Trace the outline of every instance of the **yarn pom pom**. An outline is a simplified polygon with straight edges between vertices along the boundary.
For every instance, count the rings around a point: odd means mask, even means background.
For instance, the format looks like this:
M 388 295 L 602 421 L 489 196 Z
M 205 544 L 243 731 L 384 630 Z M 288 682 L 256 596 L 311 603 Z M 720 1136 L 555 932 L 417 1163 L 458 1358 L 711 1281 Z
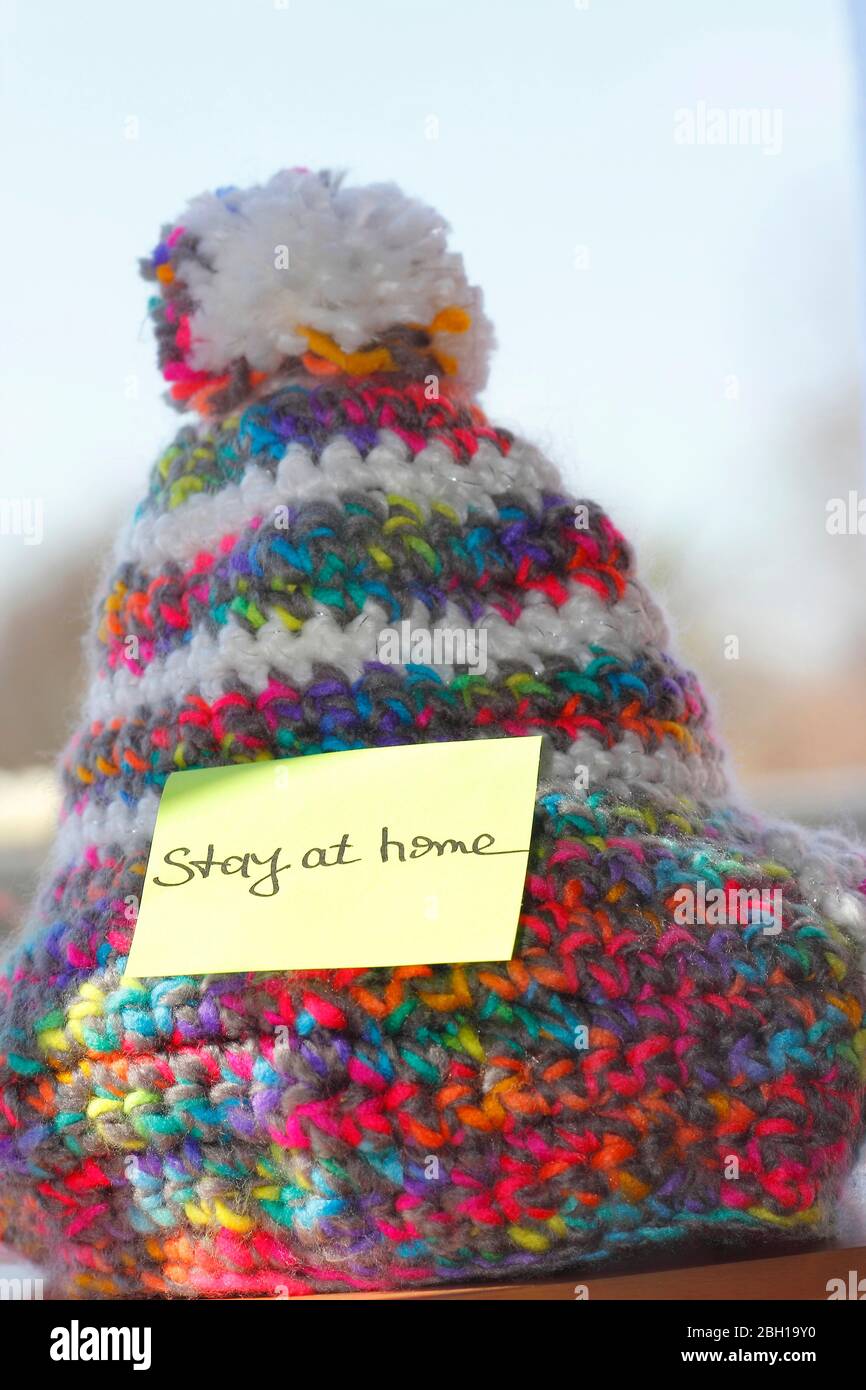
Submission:
M 142 265 L 142 273 L 159 288 L 150 305 L 156 326 L 160 363 L 176 404 L 206 411 L 227 410 L 275 373 L 299 371 L 322 377 L 398 372 L 417 377 L 450 378 L 450 385 L 473 395 L 484 386 L 493 334 L 482 308 L 481 291 L 468 284 L 461 256 L 447 249 L 448 225 L 436 211 L 404 195 L 395 184 L 346 187 L 341 175 L 292 168 L 249 190 L 226 188 L 194 198 L 176 223 L 164 228 L 160 243 Z

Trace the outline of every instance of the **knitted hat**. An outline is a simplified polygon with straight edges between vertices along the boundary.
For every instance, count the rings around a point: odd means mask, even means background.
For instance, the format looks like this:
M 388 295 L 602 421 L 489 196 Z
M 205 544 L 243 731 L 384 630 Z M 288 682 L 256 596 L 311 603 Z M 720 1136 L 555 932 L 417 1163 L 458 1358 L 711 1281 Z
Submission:
M 477 401 L 493 334 L 438 215 L 389 185 L 353 189 L 336 177 L 296 168 L 248 191 L 223 190 L 194 199 L 144 263 L 164 374 L 187 420 L 153 469 L 146 494 L 117 548 L 98 606 L 90 693 L 62 767 L 65 810 L 34 920 L 0 979 L 0 1197 L 7 1242 L 59 1267 L 57 1286 L 91 1295 L 345 1291 L 601 1267 L 620 1254 L 695 1240 L 744 1243 L 825 1232 L 862 1128 L 866 858 L 837 836 L 759 820 L 735 800 L 697 679 L 670 655 L 664 618 L 636 576 L 630 547 L 596 504 L 573 499 L 538 450 L 487 421 Z M 161 788 L 172 771 L 381 745 L 543 734 L 542 772 L 515 958 L 508 962 L 137 980 L 123 976 Z M 408 622 L 410 632 L 483 634 L 486 661 L 382 660 L 381 634 Z

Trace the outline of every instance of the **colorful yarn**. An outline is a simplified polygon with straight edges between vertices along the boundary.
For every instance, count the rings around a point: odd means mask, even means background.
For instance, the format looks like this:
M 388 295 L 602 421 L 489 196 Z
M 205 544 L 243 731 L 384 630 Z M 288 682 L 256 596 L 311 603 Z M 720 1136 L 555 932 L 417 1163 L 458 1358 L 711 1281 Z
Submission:
M 482 440 L 487 440 L 507 454 L 511 439 L 510 432 L 492 428 L 477 405 L 457 402 L 444 395 L 429 399 L 422 384 L 406 379 L 398 385 L 386 385 L 377 379 L 357 384 L 289 385 L 237 415 L 222 419 L 204 437 L 192 427 L 183 428 L 153 470 L 150 494 L 138 512 L 173 509 L 194 493 L 217 491 L 229 481 L 241 479 L 250 462 L 274 470 L 291 444 L 301 445 L 316 461 L 336 436 L 352 443 L 363 458 L 381 442 L 383 430 L 404 444 L 413 457 L 434 444 L 442 444 L 457 462 L 465 463 L 475 455 Z
M 409 615 L 417 603 L 430 619 L 444 618 L 451 604 L 469 623 L 479 623 L 491 611 L 513 625 L 534 595 L 541 593 L 557 608 L 569 599 L 568 579 L 591 587 L 610 603 L 623 595 L 630 562 L 625 542 L 596 508 L 586 507 L 592 525 L 576 530 L 573 505 L 561 497 L 544 495 L 539 513 L 516 494 L 499 499 L 495 524 L 478 512 L 464 523 L 445 502 L 434 503 L 429 518 L 409 498 L 348 493 L 335 505 L 324 502 L 285 508 L 277 519 L 257 518 L 238 535 L 224 536 L 214 551 L 198 554 L 189 567 L 169 566 L 158 573 L 127 565 L 117 571 L 103 605 L 104 621 L 99 632 L 110 669 L 123 664 L 138 675 L 155 659 L 179 648 L 199 630 L 217 631 L 235 616 L 252 632 L 276 615 L 292 633 L 324 610 L 343 628 L 360 615 L 369 601 L 379 604 L 393 623 Z
M 237 687 L 210 701 L 197 692 L 158 710 L 140 706 L 135 718 L 96 722 L 76 737 L 64 758 L 63 777 L 67 810 L 78 814 L 94 803 L 110 804 L 116 796 L 134 806 L 147 788 L 161 788 L 170 773 L 188 768 L 358 748 L 503 735 L 516 736 L 543 733 L 568 765 L 579 763 L 582 738 L 589 733 L 607 750 L 629 735 L 652 754 L 666 741 L 678 757 L 719 757 L 708 732 L 702 693 L 693 676 L 679 671 L 669 660 L 656 666 L 644 658 L 629 667 L 600 649 L 582 670 L 562 661 L 540 673 L 518 668 L 494 677 L 464 673 L 447 680 L 431 667 L 408 664 L 398 671 L 372 662 L 361 678 L 350 682 L 341 671 L 322 668 L 315 679 L 301 687 L 273 679 L 259 694 Z
M 117 552 L 94 625 L 92 688 L 62 764 L 63 822 L 29 930 L 0 977 L 0 1226 L 5 1240 L 54 1268 L 57 1290 L 87 1296 L 271 1294 L 370 1289 L 597 1268 L 636 1251 L 702 1242 L 746 1244 L 825 1233 L 863 1128 L 866 856 L 836 835 L 766 822 L 742 809 L 728 788 L 723 756 L 697 679 L 668 654 L 665 622 L 637 576 L 629 546 L 599 507 L 568 497 L 549 465 L 527 444 L 490 425 L 465 392 L 428 397 L 419 367 L 357 380 L 338 371 L 323 380 L 298 356 L 257 382 L 240 368 L 207 399 L 226 413 L 176 436 Z M 160 790 L 173 770 L 397 743 L 544 734 L 538 801 L 515 956 L 510 962 L 148 980 L 124 975 Z M 487 634 L 486 667 L 383 662 L 376 641 L 383 628 L 401 621 L 427 633 L 466 625 Z M 725 922 L 682 923 L 676 905 L 683 888 L 774 894 L 774 927 L 739 907 Z M 149 267 L 163 289 L 206 262 L 206 234 L 183 225 L 166 237 Z M 161 350 L 168 366 L 190 361 L 182 293 L 157 304 Z M 404 341 L 429 314 L 382 327 L 376 343 Z M 218 216 L 234 217 L 246 194 L 225 190 Z

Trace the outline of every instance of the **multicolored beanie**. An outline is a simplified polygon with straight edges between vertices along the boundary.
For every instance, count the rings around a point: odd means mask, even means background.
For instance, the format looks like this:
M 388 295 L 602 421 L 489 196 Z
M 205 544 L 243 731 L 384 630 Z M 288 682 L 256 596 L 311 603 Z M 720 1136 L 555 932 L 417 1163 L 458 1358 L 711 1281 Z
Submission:
M 0 1209 L 5 1241 L 56 1270 L 58 1290 L 86 1296 L 288 1294 L 414 1286 L 598 1269 L 635 1251 L 825 1234 L 860 1135 L 864 1108 L 866 857 L 838 836 L 764 821 L 740 808 L 697 679 L 670 655 L 664 618 L 636 576 L 630 547 L 600 508 L 572 497 L 534 446 L 487 421 L 477 401 L 494 337 L 439 215 L 389 185 L 355 188 L 332 175 L 294 168 L 247 192 L 229 188 L 194 199 L 144 263 L 163 372 L 186 421 L 156 465 L 103 588 L 92 643 L 92 686 L 62 766 L 63 821 L 32 921 L 0 976 Z M 388 745 L 543 734 L 542 770 L 515 957 L 506 962 L 158 979 L 132 979 L 124 972 L 161 789 L 172 771 Z M 446 658 L 383 660 L 383 630 L 417 633 L 483 635 L 486 661 L 444 647 Z

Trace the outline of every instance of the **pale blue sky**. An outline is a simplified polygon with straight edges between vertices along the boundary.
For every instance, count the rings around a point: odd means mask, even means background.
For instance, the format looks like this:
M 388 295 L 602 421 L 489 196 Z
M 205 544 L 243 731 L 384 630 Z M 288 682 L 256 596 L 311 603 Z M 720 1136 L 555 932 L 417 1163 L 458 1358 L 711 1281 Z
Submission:
M 163 403 L 136 260 L 190 195 L 206 187 L 259 181 L 283 165 L 344 166 L 359 180 L 391 178 L 444 210 L 498 329 L 501 344 L 485 399 L 488 411 L 547 445 L 573 484 L 597 497 L 649 551 L 661 540 L 688 553 L 695 581 L 724 591 L 716 621 L 728 632 L 774 602 L 780 608 L 762 639 L 782 657 L 812 629 L 828 601 L 820 582 L 784 613 L 779 600 L 822 518 L 796 506 L 788 519 L 786 463 L 803 421 L 857 382 L 856 206 L 847 17 L 838 0 L 536 0 L 369 0 L 152 0 L 146 7 L 108 0 L 3 3 L 4 302 L 2 495 L 44 497 L 45 544 L 0 543 L 0 579 L 26 586 L 49 582 L 57 559 L 131 505 L 143 487 L 148 465 L 179 422 Z M 700 105 L 781 112 L 781 148 L 686 146 L 675 141 L 675 112 Z M 818 640 L 836 653 L 845 631 L 825 618 Z

